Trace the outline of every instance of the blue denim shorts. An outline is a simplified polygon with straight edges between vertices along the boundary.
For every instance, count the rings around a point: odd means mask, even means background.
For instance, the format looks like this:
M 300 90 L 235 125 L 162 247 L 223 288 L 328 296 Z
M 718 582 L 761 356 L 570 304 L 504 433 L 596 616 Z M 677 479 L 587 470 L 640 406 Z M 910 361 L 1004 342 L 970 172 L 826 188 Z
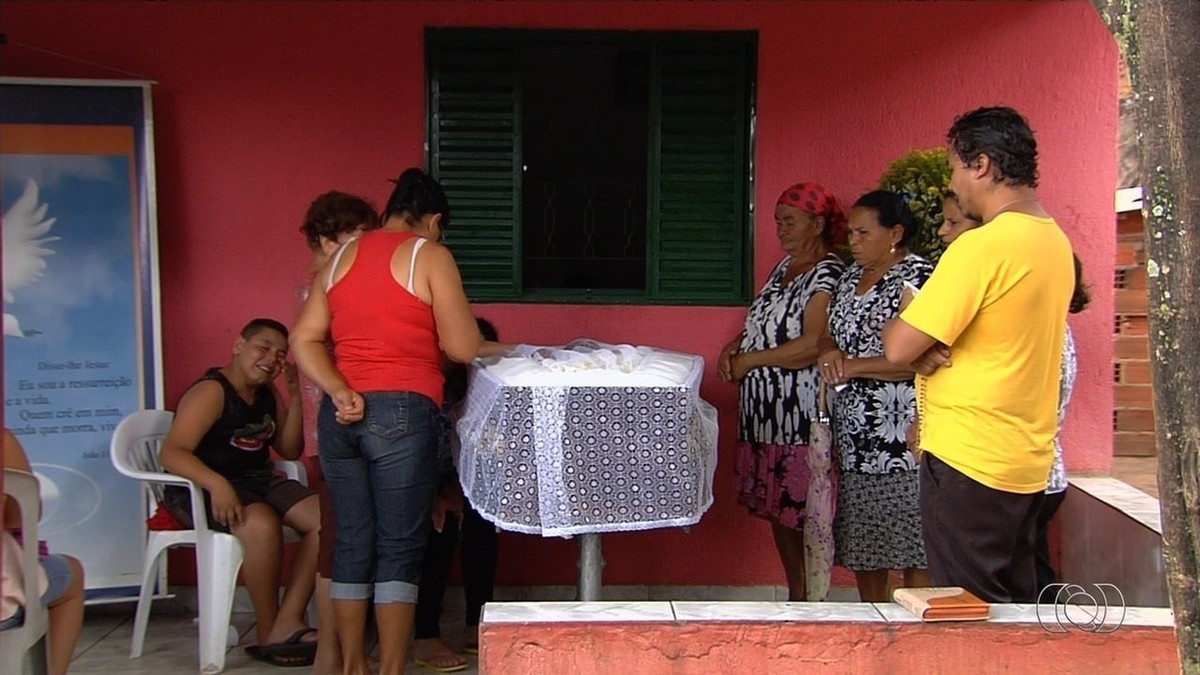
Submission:
M 41 604 L 46 607 L 60 599 L 70 586 L 72 579 L 72 570 L 66 557 L 61 555 L 51 555 L 38 560 L 47 578 L 47 588 L 42 594 L 40 600 Z M 17 611 L 10 617 L 0 621 L 0 631 L 21 626 L 24 620 L 24 607 L 18 607 Z
M 333 503 L 336 521 L 336 539 L 333 562 L 331 595 L 334 599 L 363 600 L 374 596 L 376 603 L 415 603 L 438 480 L 437 449 L 437 406 L 429 397 L 413 392 L 365 392 L 365 415 L 361 421 L 347 425 L 336 422 L 334 406 L 328 397 L 323 399 L 318 415 L 318 435 L 321 466 Z

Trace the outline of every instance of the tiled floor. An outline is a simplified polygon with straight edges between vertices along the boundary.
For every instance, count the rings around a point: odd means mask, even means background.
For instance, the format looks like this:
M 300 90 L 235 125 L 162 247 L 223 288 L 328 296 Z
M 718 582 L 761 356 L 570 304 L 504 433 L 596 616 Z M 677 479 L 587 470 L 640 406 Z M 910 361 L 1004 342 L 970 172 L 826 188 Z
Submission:
M 1158 495 L 1157 470 L 1158 462 L 1156 457 L 1114 457 L 1112 476 L 1125 482 L 1157 499 Z
M 70 673 L 101 673 L 132 675 L 191 673 L 197 670 L 197 630 L 192 620 L 193 615 L 170 602 L 158 602 L 155 606 L 143 656 L 135 661 L 128 658 L 132 629 L 133 605 L 114 605 L 89 607 L 80 641 Z M 253 642 L 254 615 L 247 613 L 234 614 L 234 624 L 238 628 L 242 644 L 229 650 L 225 672 L 252 674 L 278 674 L 286 671 L 254 660 L 244 654 L 242 646 Z M 1153 457 L 1119 457 L 1114 459 L 1113 476 L 1157 498 L 1157 459 Z M 461 645 L 462 620 L 461 609 L 454 613 L 452 601 L 443 622 L 443 634 L 451 648 Z M 775 594 L 783 589 L 755 588 L 727 589 L 741 592 L 721 600 L 771 600 L 776 598 L 757 596 L 756 592 Z M 830 599 L 848 601 L 858 599 L 851 589 L 836 589 L 848 596 Z M 467 656 L 472 665 L 462 673 L 473 675 L 478 673 L 475 657 Z M 617 596 L 631 593 L 630 588 L 616 587 L 609 590 Z M 410 664 L 409 673 L 430 673 L 434 672 Z M 688 599 L 692 593 L 672 593 L 672 600 Z M 570 599 L 573 589 L 564 586 L 561 599 Z M 707 588 L 697 594 L 707 596 L 715 591 Z M 523 597 L 498 598 L 508 600 L 527 599 Z M 308 672 L 308 669 L 294 669 L 289 672 Z M 655 597 L 642 598 L 639 593 L 637 599 L 660 599 Z M 694 599 L 719 599 L 715 596 Z
M 70 669 L 70 673 L 102 673 L 128 675 L 163 675 L 179 673 L 196 673 L 198 668 L 197 630 L 191 613 L 172 607 L 170 602 L 156 603 L 147 634 L 143 657 L 133 660 L 129 658 L 133 619 L 133 605 L 108 605 L 88 608 L 82 634 Z M 254 675 L 281 675 L 285 673 L 309 673 L 307 668 L 284 669 L 257 661 L 244 654 L 243 645 L 254 643 L 254 622 L 252 613 L 235 613 L 233 622 L 241 636 L 241 644 L 228 651 L 225 673 Z M 453 648 L 461 644 L 462 615 L 446 614 L 443 621 L 443 636 Z M 478 675 L 476 656 L 466 655 L 470 663 L 469 669 L 458 672 L 468 675 Z M 434 671 L 411 665 L 411 659 L 407 672 L 417 675 Z
M 164 600 L 155 603 L 143 656 L 134 660 L 129 659 L 134 607 L 130 605 L 104 605 L 88 607 L 83 630 L 70 673 L 102 673 L 126 675 L 159 675 L 196 672 L 198 667 L 197 629 L 193 622 L 194 613 L 187 610 L 178 601 Z M 748 587 L 685 586 L 681 587 L 605 586 L 602 593 L 607 600 L 639 600 L 775 601 L 786 599 L 786 588 L 769 586 Z M 308 669 L 283 669 L 256 661 L 245 655 L 242 646 L 254 642 L 254 621 L 252 613 L 238 612 L 233 615 L 233 623 L 241 637 L 241 644 L 228 652 L 225 672 L 261 675 L 289 672 L 308 673 Z M 536 587 L 497 587 L 496 600 L 511 601 L 574 600 L 575 588 L 566 586 L 540 586 Z M 463 606 L 460 588 L 452 587 L 447 592 L 441 634 L 452 649 L 462 645 Z M 858 598 L 856 589 L 836 587 L 830 591 L 830 602 L 856 602 Z M 477 675 L 477 661 L 474 655 L 465 655 L 470 664 L 464 675 Z M 412 665 L 410 660 L 408 673 L 433 675 L 433 671 Z

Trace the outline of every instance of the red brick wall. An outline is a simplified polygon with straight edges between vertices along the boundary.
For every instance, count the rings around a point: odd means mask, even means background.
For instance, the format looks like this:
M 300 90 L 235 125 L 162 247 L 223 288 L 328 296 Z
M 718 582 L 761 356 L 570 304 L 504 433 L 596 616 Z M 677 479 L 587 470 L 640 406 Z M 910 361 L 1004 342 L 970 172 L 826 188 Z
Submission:
M 1114 453 L 1118 456 L 1155 456 L 1154 421 L 1148 339 L 1146 259 L 1143 240 L 1144 222 L 1140 211 L 1118 213 L 1115 272 L 1114 371 Z

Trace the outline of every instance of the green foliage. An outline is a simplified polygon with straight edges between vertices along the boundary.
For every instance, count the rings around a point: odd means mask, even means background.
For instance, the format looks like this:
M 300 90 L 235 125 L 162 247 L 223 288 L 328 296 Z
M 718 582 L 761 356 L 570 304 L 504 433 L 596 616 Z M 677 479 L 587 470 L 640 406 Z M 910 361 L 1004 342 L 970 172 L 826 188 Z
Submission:
M 918 231 L 913 240 L 912 251 L 924 255 L 935 265 L 945 247 L 936 233 L 942 222 L 942 202 L 949 192 L 949 185 L 951 172 L 948 162 L 948 154 L 945 148 L 913 149 L 894 162 L 880 180 L 880 188 L 904 195 L 918 222 Z

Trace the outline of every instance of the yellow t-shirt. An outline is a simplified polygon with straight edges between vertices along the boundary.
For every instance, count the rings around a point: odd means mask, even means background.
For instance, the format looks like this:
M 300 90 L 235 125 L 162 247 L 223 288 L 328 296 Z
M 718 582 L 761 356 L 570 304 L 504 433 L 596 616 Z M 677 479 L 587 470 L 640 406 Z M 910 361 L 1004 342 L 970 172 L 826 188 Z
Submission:
M 1027 494 L 1044 490 L 1051 467 L 1056 430 L 1060 362 L 1069 303 L 1075 285 L 1071 243 L 1053 220 L 1006 211 L 982 227 L 963 233 L 943 255 L 930 279 L 900 317 L 909 325 L 950 347 L 952 365 L 917 381 L 922 448 L 978 482 L 997 490 Z

